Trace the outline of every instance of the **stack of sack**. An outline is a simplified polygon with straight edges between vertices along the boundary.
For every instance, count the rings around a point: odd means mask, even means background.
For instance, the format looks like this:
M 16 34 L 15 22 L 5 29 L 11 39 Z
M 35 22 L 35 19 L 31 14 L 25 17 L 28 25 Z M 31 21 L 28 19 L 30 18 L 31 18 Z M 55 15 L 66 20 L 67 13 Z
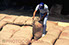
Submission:
M 50 30 L 54 28 L 58 28 L 61 32 L 63 28 L 62 26 L 58 26 L 58 22 L 48 21 L 47 22 L 47 26 L 46 31 Z
M 25 25 L 32 25 L 33 21 L 32 22 L 32 17 L 24 16 L 19 16 L 14 22 L 14 24 Z
M 0 32 L 0 45 L 28 45 L 30 43 L 33 36 L 33 31 L 31 26 L 23 26 L 21 27 L 16 25 L 8 24 L 3 27 L 3 28 Z
M 5 18 L 1 21 L 4 21 L 8 23 L 13 23 L 18 16 L 10 15 L 9 15 L 5 16 Z
M 4 14 L 0 14 L 0 22 L 1 20 L 8 23 L 9 23 L 21 25 L 32 25 L 33 22 L 32 17 L 26 16 L 22 16 L 10 15 Z M 35 20 L 39 20 L 39 17 L 35 17 Z
M 4 21 L 1 21 L 8 15 L 6 14 L 0 14 L 0 29 L 6 24 L 8 23 Z
M 20 26 L 12 25 L 11 24 L 7 24 L 7 26 L 6 24 L 0 32 L 0 44 L 3 45 L 1 44 L 5 44 L 7 43 L 3 41 L 9 41 L 9 40 L 15 33 L 16 32 L 19 30 L 20 30 Z
M 22 45 L 28 45 L 30 42 L 33 36 L 32 33 L 33 33 L 32 28 L 31 26 L 25 26 L 21 27 L 21 30 L 20 30 L 14 34 L 14 36 L 10 39 L 15 40 L 17 41 L 17 44 Z M 15 41 L 14 43 L 16 43 Z M 19 41 L 20 41 L 20 42 L 19 43 Z
M 56 42 L 55 45 L 69 45 L 69 26 L 67 27 L 65 27 L 62 32 L 59 38 Z
M 19 16 L 14 22 L 14 24 L 25 25 L 32 25 L 33 23 L 32 17 L 26 16 Z M 34 20 L 39 20 L 39 17 L 35 17 Z

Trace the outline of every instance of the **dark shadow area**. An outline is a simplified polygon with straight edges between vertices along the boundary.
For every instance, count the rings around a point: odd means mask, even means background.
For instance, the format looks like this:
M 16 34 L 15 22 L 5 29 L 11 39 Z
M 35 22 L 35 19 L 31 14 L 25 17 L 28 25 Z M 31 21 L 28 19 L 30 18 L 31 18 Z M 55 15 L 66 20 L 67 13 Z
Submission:
M 50 10 L 50 14 L 48 20 L 55 21 L 65 22 L 69 22 L 69 15 L 64 15 L 61 13 L 63 9 L 63 5 L 61 4 L 56 4 L 52 6 Z
M 33 12 L 32 10 L 25 10 L 21 9 L 23 10 L 15 9 L 7 9 L 3 11 L 0 11 L 0 14 L 4 14 L 13 15 L 18 15 L 18 16 L 22 15 L 27 16 L 31 16 Z
M 27 10 L 24 10 L 22 9 L 22 10 L 19 10 L 19 9 L 8 9 L 3 11 L 0 11 L 0 14 L 17 15 L 17 16 L 30 16 L 31 17 L 33 16 L 33 9 L 27 9 Z M 51 20 L 51 21 L 61 21 L 61 22 L 69 22 L 69 15 L 66 15 L 66 16 L 59 13 L 62 11 L 58 9 L 54 9 L 54 10 L 52 9 L 52 11 L 50 10 L 51 13 L 50 14 L 48 18 L 48 20 Z M 36 16 L 39 16 L 40 15 L 39 12 L 37 12 Z M 58 10 L 58 11 L 55 10 Z M 55 7 L 55 8 L 57 8 Z M 58 11 L 59 11 L 59 12 Z
M 40 4 L 38 3 L 43 2 L 48 5 L 50 12 L 50 14 L 48 20 L 56 21 L 69 22 L 69 8 L 68 3 L 69 5 L 68 0 L 57 0 L 59 1 L 55 0 L 39 0 L 41 1 L 37 0 L 0 0 L 0 14 L 5 14 L 12 15 L 16 15 L 21 16 L 19 15 L 28 16 L 33 16 L 33 13 L 37 4 Z M 37 16 L 39 16 L 40 15 L 38 11 L 36 15 Z
M 0 31 L 1 31 L 3 27 L 0 29 Z

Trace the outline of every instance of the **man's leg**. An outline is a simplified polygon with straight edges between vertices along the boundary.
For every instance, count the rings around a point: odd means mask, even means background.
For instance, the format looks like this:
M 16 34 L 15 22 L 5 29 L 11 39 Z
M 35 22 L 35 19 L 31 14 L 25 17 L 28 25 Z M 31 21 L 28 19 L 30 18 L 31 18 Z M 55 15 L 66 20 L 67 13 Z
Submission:
M 42 14 L 40 12 L 40 19 L 43 18 L 41 16 Z M 38 22 L 42 24 L 44 23 L 41 21 Z
M 47 26 L 46 25 L 48 16 L 44 18 L 43 25 L 43 33 L 42 37 L 45 36 L 46 32 L 46 28 Z

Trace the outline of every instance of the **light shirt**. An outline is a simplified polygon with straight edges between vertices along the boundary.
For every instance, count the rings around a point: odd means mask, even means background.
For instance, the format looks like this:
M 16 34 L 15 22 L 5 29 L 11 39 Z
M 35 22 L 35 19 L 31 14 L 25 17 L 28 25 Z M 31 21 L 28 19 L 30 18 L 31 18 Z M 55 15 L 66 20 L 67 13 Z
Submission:
M 49 13 L 48 7 L 45 3 L 44 5 L 44 9 L 42 9 L 38 6 L 40 5 L 38 4 L 35 9 L 36 10 L 38 10 L 39 8 L 40 13 L 45 14 L 43 13 L 47 13 L 45 12 Z

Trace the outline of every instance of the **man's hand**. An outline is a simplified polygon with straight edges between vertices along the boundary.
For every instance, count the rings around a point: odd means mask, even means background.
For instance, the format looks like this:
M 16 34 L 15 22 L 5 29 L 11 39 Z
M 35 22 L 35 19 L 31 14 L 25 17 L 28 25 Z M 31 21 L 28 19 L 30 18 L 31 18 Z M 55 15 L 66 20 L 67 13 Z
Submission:
M 46 12 L 43 17 L 38 21 L 40 21 L 44 20 L 44 18 L 47 14 L 47 12 Z
M 41 21 L 45 18 L 42 18 L 38 21 Z
M 34 17 L 31 18 L 34 20 Z
M 36 9 L 33 14 L 33 18 L 32 19 L 36 18 L 35 17 L 35 15 L 37 11 Z

